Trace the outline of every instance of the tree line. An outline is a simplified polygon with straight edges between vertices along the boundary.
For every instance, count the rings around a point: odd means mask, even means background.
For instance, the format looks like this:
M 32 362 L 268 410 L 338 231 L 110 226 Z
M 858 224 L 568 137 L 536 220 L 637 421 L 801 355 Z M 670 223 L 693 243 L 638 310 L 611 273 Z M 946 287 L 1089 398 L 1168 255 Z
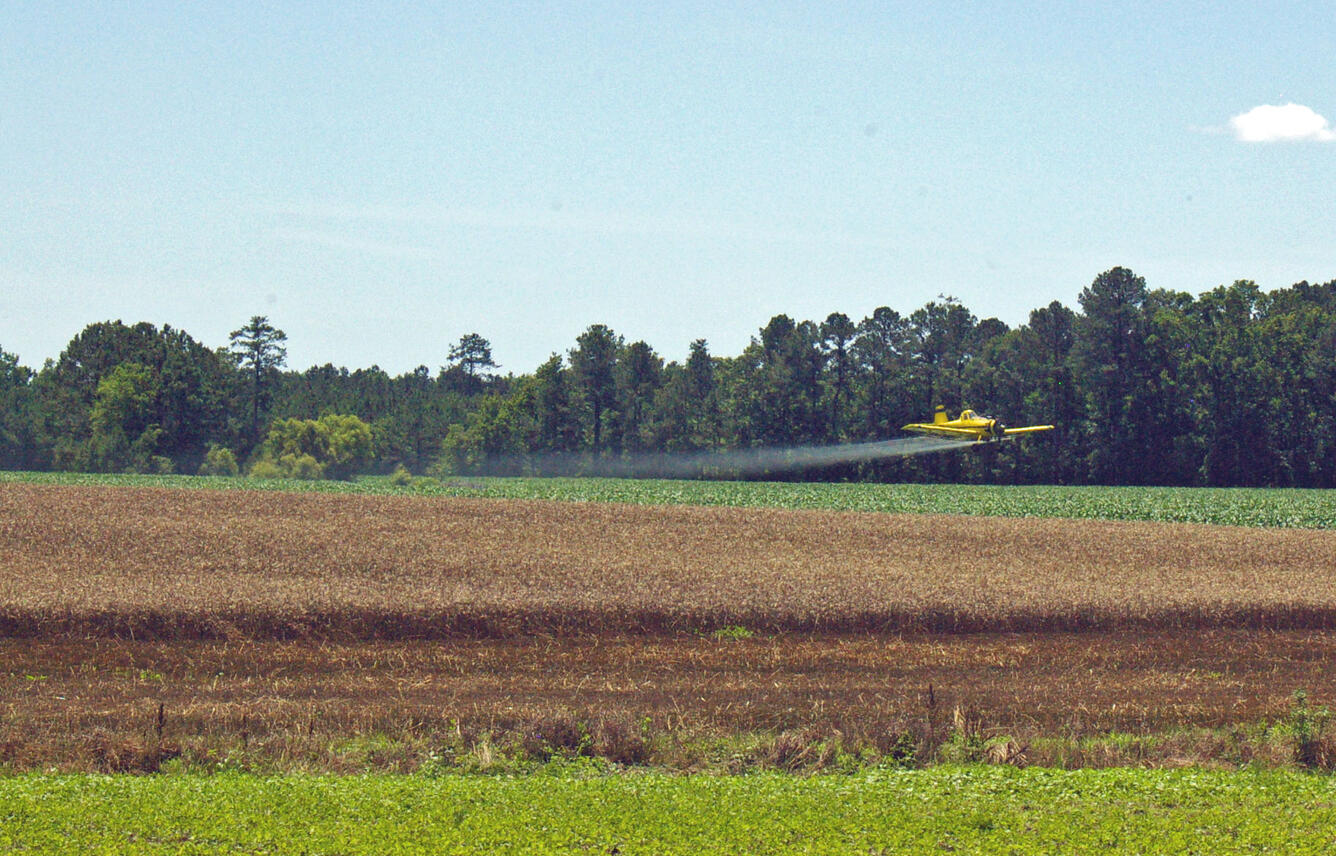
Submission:
M 1036 438 L 956 452 L 765 474 L 768 478 L 1025 483 L 1332 487 L 1336 476 L 1336 282 L 1266 291 L 1245 280 L 1198 294 L 1149 289 L 1143 278 L 1120 266 L 1100 274 L 1080 293 L 1077 311 L 1055 302 L 1031 312 L 1027 323 L 1011 328 L 995 318 L 979 319 L 955 298 L 940 296 L 906 315 L 884 306 L 858 322 L 837 311 L 818 322 L 774 316 L 736 357 L 711 355 L 705 340 L 692 341 L 685 361 L 666 361 L 645 341 L 628 342 L 607 326 L 593 323 L 572 345 L 527 374 L 499 374 L 487 340 L 475 332 L 459 338 L 435 373 L 425 365 L 393 377 L 378 367 L 286 369 L 286 335 L 259 315 L 232 333 L 227 346 L 211 349 L 172 327 L 102 321 L 85 327 L 57 358 L 34 371 L 0 348 L 0 466 L 6 469 L 212 473 L 329 477 L 395 470 L 432 475 L 575 473 L 639 455 L 882 440 L 899 436 L 901 424 L 928 418 L 936 404 L 985 412 L 1013 424 L 1054 423 L 1056 430 Z

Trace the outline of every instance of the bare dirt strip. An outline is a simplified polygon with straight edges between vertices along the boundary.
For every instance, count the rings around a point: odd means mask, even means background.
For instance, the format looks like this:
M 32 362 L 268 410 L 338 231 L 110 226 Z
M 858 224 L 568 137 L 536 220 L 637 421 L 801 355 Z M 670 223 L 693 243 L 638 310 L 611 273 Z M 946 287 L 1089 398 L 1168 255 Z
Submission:
M 500 638 L 542 634 L 693 633 L 736 624 L 766 632 L 954 632 L 1195 628 L 1336 629 L 1336 532 L 1143 523 L 462 499 L 8 485 L 0 489 L 0 636 L 100 635 L 130 638 L 336 639 Z

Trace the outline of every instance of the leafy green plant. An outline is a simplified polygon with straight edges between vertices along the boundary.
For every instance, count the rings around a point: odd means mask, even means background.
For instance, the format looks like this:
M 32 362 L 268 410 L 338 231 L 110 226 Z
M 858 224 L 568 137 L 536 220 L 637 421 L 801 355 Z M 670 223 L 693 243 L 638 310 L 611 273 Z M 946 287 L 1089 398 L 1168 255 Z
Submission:
M 347 479 L 370 458 L 373 440 L 370 426 L 354 415 L 344 414 L 328 414 L 317 420 L 281 419 L 274 422 L 261 448 L 261 460 L 271 461 L 284 478 L 317 479 L 324 478 Z
M 249 469 L 248 475 L 254 479 L 263 479 L 267 480 L 284 478 L 283 472 L 274 461 L 266 459 L 261 459 L 254 462 Z
M 912 771 L 887 768 L 798 776 L 770 771 L 744 776 L 607 775 L 582 762 L 560 761 L 527 775 L 337 776 L 256 776 L 221 770 L 211 775 L 0 776 L 0 848 L 17 852 L 68 853 L 194 852 L 451 853 L 844 853 L 938 852 L 1109 853 L 1183 852 L 1316 854 L 1329 852 L 1336 815 L 1327 778 L 1299 774 L 1135 769 L 1068 771 L 971 766 Z
M 1307 692 L 1301 689 L 1293 692 L 1292 705 L 1284 724 L 1294 741 L 1294 761 L 1303 767 L 1313 769 L 1331 767 L 1336 760 L 1336 753 L 1324 734 L 1331 719 L 1331 711 L 1324 706 L 1313 707 L 1309 702 Z
M 947 738 L 939 748 L 938 753 L 940 760 L 950 763 L 977 763 L 985 760 L 985 752 L 988 742 L 984 733 L 981 718 L 957 706 L 953 711 L 951 729 Z
M 238 464 L 234 453 L 230 449 L 215 444 L 211 444 L 199 469 L 199 475 L 214 476 L 236 477 L 239 472 Z

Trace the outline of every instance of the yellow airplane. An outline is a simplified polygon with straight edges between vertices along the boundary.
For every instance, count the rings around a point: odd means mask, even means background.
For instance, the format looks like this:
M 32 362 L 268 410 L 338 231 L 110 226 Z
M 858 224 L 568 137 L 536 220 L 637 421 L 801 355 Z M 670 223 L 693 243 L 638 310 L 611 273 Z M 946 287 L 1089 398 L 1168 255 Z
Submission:
M 1008 428 L 997 420 L 982 416 L 969 409 L 962 411 L 958 419 L 948 420 L 945 406 L 939 405 L 935 408 L 933 423 L 911 423 L 904 426 L 902 430 L 970 442 L 996 441 L 1006 437 L 1052 430 L 1056 426 L 1050 425 L 1042 425 L 1013 428 Z

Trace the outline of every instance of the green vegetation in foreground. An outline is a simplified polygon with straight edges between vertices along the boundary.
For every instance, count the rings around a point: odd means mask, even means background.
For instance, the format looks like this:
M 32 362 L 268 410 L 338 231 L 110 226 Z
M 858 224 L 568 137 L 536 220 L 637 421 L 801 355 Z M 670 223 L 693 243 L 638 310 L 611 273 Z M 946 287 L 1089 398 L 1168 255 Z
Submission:
M 1336 491 L 1302 489 L 1049 486 L 1010 486 L 832 483 L 801 483 L 585 478 L 462 478 L 443 481 L 421 477 L 396 486 L 389 477 L 361 477 L 351 481 L 317 481 L 216 477 L 0 472 L 0 484 L 8 482 L 330 492 L 382 495 L 452 496 L 645 504 L 791 508 L 901 513 L 940 513 L 990 516 L 1128 520 L 1310 529 L 1336 528 Z
M 568 853 L 937 853 L 948 851 L 975 853 L 1329 853 L 1336 844 L 1336 780 L 1315 775 L 1249 772 L 1092 770 L 1070 772 L 1002 767 L 966 767 L 921 771 L 873 770 L 851 776 L 766 774 L 733 777 L 581 774 L 579 769 L 514 778 L 475 776 L 260 777 L 239 775 L 0 777 L 0 849 L 9 852 L 76 853 Z

